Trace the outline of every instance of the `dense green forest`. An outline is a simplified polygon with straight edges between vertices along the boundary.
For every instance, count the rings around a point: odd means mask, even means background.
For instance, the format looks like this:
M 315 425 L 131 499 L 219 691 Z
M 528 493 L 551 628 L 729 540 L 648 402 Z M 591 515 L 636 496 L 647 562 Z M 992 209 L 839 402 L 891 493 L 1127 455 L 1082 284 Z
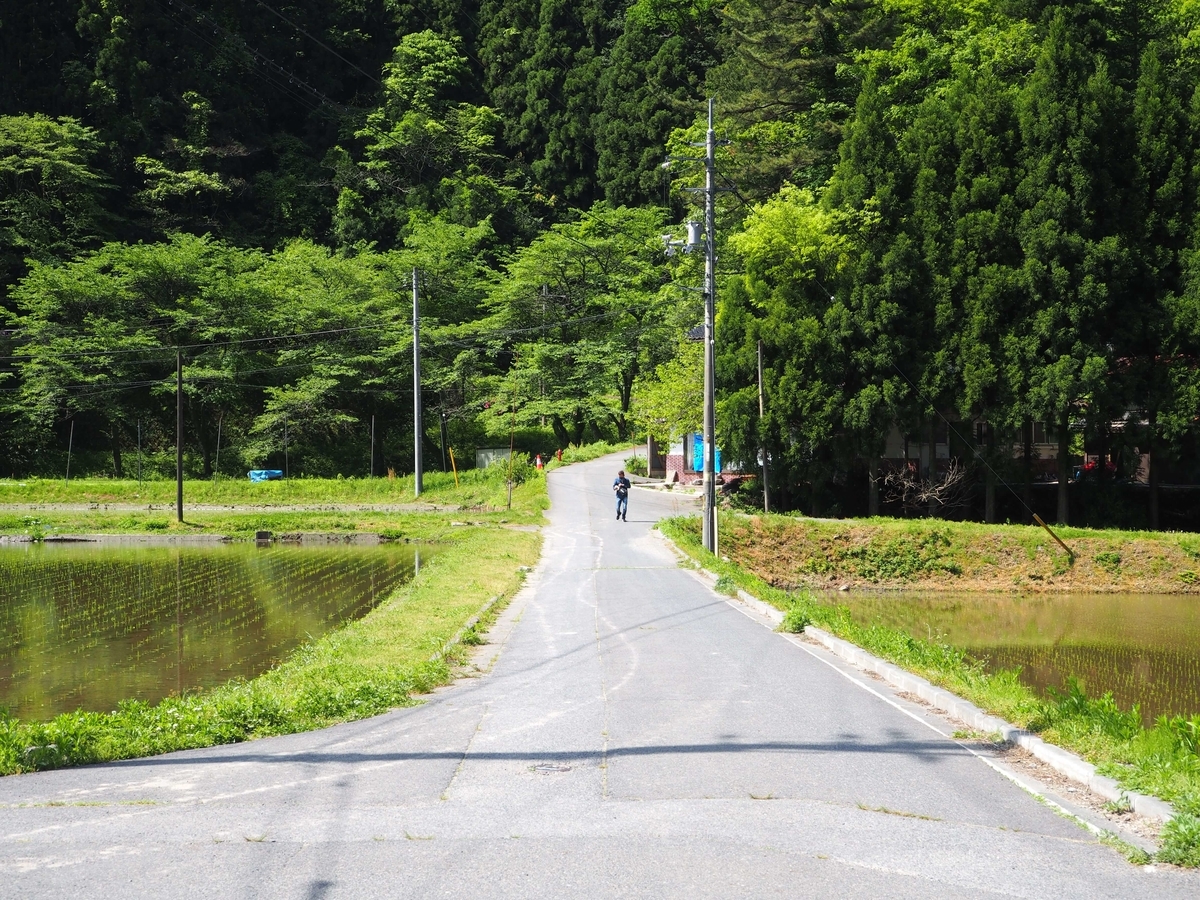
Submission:
M 8 0 L 0 12 L 0 277 L 0 452 L 5 474 L 62 473 L 69 441 L 90 469 L 124 475 L 139 437 L 152 465 L 167 465 L 174 434 L 176 352 L 183 354 L 188 466 L 199 477 L 221 471 L 281 463 L 285 429 L 293 472 L 345 476 L 412 468 L 412 271 L 421 297 L 426 459 L 439 461 L 441 425 L 459 451 L 509 443 L 537 452 L 597 438 L 677 437 L 699 425 L 699 351 L 685 336 L 700 319 L 701 260 L 665 255 L 662 237 L 696 214 L 698 169 L 660 164 L 702 138 L 704 98 L 716 97 L 719 135 L 718 438 L 727 456 L 753 465 L 765 446 L 780 504 L 833 515 L 868 511 L 892 428 L 920 443 L 950 422 L 979 495 L 1030 479 L 1035 428 L 1060 450 L 1058 518 L 1158 525 L 1157 481 L 1196 481 L 1200 460 L 1200 9 L 1196 0 L 576 0 L 333 0 L 40 0 Z M 1066 475 L 1086 450 L 1103 458 L 1089 493 L 1068 495 Z M 1135 510 L 1114 490 L 1149 459 L 1149 497 Z M 757 343 L 764 343 L 767 416 L 758 420 Z

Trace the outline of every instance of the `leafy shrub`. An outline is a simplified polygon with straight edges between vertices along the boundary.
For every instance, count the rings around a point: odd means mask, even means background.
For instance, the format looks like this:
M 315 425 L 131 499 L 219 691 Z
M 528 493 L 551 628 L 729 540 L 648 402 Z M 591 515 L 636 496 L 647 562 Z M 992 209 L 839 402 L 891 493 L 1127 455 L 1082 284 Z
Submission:
M 539 470 L 526 458 L 514 455 L 510 465 L 510 461 L 506 459 L 498 459 L 492 462 L 488 469 L 488 475 L 498 474 L 501 481 L 505 481 L 511 476 L 514 485 L 520 485 L 537 476 Z
M 628 443 L 622 444 L 612 444 L 606 441 L 602 441 L 581 446 L 572 444 L 562 452 L 562 464 L 582 462 L 588 461 L 623 450 L 628 449 Z
M 926 533 L 898 536 L 881 543 L 873 542 L 866 545 L 841 549 L 834 554 L 841 560 L 852 561 L 854 570 L 859 577 L 872 581 L 908 579 L 924 573 L 945 573 L 957 575 L 961 574 L 961 566 L 945 557 L 944 551 L 951 545 L 948 537 L 943 531 L 933 530 Z
M 1162 846 L 1158 854 L 1158 859 L 1171 864 L 1192 867 L 1200 867 L 1200 795 L 1191 794 L 1176 799 L 1173 805 L 1176 812 L 1175 817 L 1165 825 L 1161 833 Z
M 1130 741 L 1142 732 L 1141 715 L 1137 705 L 1128 711 L 1120 709 L 1110 692 L 1098 698 L 1088 697 L 1081 683 L 1074 677 L 1069 677 L 1065 691 L 1060 691 L 1052 687 L 1048 688 L 1049 700 L 1043 705 L 1042 718 L 1045 727 L 1052 727 L 1073 732 L 1099 734 L 1121 741 Z
M 1118 553 L 1111 551 L 1105 551 L 1095 555 L 1095 562 L 1108 573 L 1116 575 L 1119 571 L 1121 562 L 1121 558 Z
M 795 604 L 785 614 L 780 627 L 780 631 L 795 634 L 802 633 L 813 622 L 805 605 Z
M 648 463 L 645 457 L 637 455 L 631 455 L 625 459 L 624 469 L 627 473 L 644 477 L 648 475 Z

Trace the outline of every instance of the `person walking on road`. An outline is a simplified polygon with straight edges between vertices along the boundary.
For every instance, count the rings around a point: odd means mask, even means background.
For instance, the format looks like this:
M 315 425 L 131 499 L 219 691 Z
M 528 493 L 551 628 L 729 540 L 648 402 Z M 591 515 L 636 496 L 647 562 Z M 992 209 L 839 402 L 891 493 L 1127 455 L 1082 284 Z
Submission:
M 616 519 L 626 521 L 626 516 L 628 501 L 628 495 L 631 484 L 624 471 L 620 470 L 613 484 L 613 489 L 616 495 Z

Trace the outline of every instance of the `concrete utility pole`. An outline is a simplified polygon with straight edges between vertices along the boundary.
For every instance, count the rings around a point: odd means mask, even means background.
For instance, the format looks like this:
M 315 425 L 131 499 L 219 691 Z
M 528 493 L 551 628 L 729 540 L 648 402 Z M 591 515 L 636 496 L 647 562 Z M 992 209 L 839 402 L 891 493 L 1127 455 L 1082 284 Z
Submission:
M 705 157 L 668 157 L 662 166 L 668 169 L 673 161 L 703 162 L 705 166 L 705 188 L 685 188 L 685 190 L 705 194 L 705 213 L 703 245 L 705 251 L 704 314 L 703 334 L 704 348 L 703 460 L 702 464 L 703 486 L 702 538 L 705 550 L 717 554 L 715 415 L 715 323 L 716 289 L 715 281 L 716 249 L 715 197 L 719 190 L 716 186 L 716 165 L 715 154 L 717 143 L 714 127 L 714 99 L 708 100 L 708 126 L 705 143 L 690 145 L 705 148 Z M 679 249 L 689 253 L 701 247 L 700 223 L 688 221 L 686 240 L 674 240 L 670 234 L 663 235 L 667 256 L 673 255 Z
M 412 322 L 414 373 L 414 476 L 415 495 L 419 497 L 423 489 L 422 431 L 423 427 L 422 413 L 421 372 L 419 335 L 419 314 L 418 271 L 414 267 L 412 275 L 413 318 Z
M 765 411 L 763 349 L 763 341 L 759 339 L 757 345 L 758 390 L 760 433 L 763 427 L 762 423 L 765 416 Z M 766 445 L 763 441 L 760 445 L 760 451 L 762 455 L 762 468 L 764 513 L 770 513 L 768 478 L 768 462 Z
M 182 352 L 177 350 L 177 379 L 176 388 L 177 410 L 176 470 L 177 492 L 177 520 L 182 523 L 184 519 L 183 510 L 183 424 L 184 418 L 182 388 Z
M 716 140 L 714 128 L 714 99 L 708 100 L 708 125 L 705 148 L 705 264 L 704 313 L 704 401 L 703 424 L 703 543 L 705 548 L 715 554 L 717 550 L 716 543 L 715 424 L 715 268 L 716 262 L 715 221 L 715 158 Z

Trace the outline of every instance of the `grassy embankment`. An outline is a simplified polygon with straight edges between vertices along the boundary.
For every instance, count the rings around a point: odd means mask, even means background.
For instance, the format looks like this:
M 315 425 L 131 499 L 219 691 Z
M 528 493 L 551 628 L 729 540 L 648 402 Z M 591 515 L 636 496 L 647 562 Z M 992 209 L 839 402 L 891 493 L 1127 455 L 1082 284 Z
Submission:
M 1074 750 L 1129 789 L 1156 795 L 1173 803 L 1178 816 L 1163 829 L 1160 861 L 1200 867 L 1200 716 L 1162 718 L 1151 728 L 1144 728 L 1136 712 L 1119 709 L 1111 697 L 1089 698 L 1074 685 L 1066 694 L 1043 699 L 1020 682 L 1017 671 L 987 672 L 960 650 L 940 642 L 917 639 L 895 628 L 855 622 L 846 608 L 820 601 L 805 585 L 828 583 L 825 570 L 809 579 L 804 568 L 819 569 L 838 553 L 864 546 L 874 550 L 842 556 L 857 563 L 877 559 L 878 584 L 923 588 L 966 576 L 972 556 L 960 547 L 1014 544 L 1019 548 L 1039 547 L 1036 537 L 1011 527 L 999 529 L 995 542 L 987 538 L 988 527 L 952 523 L 806 522 L 768 516 L 765 521 L 723 514 L 720 521 L 721 553 L 731 561 L 715 559 L 701 548 L 698 519 L 672 519 L 661 524 L 664 533 L 692 558 L 720 576 L 717 588 L 733 593 L 738 587 L 783 610 L 785 629 L 800 632 L 809 622 L 904 668 L 1053 743 Z M 1071 543 L 1140 559 L 1143 551 L 1129 552 L 1127 546 L 1152 542 L 1154 535 L 1131 534 L 1123 544 L 1120 533 L 1063 529 Z M 1167 555 L 1186 545 L 1183 537 L 1163 536 L 1165 546 L 1149 556 Z M 937 557 L 930 560 L 928 533 L 938 528 L 950 544 L 935 543 Z M 901 571 L 889 559 L 928 559 Z M 1031 564 L 1053 566 L 1036 551 L 1031 557 L 1022 549 Z M 837 573 L 862 578 L 865 567 Z M 948 565 L 962 565 L 962 576 L 953 576 Z M 856 540 L 834 537 L 843 533 L 857 535 Z M 992 562 L 982 562 L 1003 572 L 1007 569 Z M 1001 584 L 993 580 L 991 590 L 1001 589 Z M 796 545 L 784 540 L 794 535 Z M 785 554 L 778 563 L 773 554 Z
M 280 534 L 300 532 L 350 533 L 361 532 L 433 540 L 443 539 L 460 522 L 488 524 L 537 524 L 547 503 L 543 486 L 530 481 L 514 488 L 512 509 L 508 509 L 504 477 L 498 469 L 461 471 L 457 487 L 452 474 L 430 473 L 425 476 L 422 496 L 415 498 L 412 477 L 364 479 L 302 479 L 254 484 L 245 480 L 185 481 L 185 523 L 178 522 L 174 510 L 175 482 L 101 479 L 58 480 L 38 479 L 0 481 L 0 534 L 52 537 L 57 533 L 204 534 L 249 537 L 261 529 Z
M 777 587 L 827 588 L 849 582 L 856 586 L 965 592 L 988 591 L 1019 591 L 1167 593 L 1200 592 L 1200 535 L 1054 527 L 1076 556 L 1072 561 L 1041 527 L 988 525 L 940 520 L 816 520 L 777 516 L 728 516 L 720 532 L 721 551 Z
M 471 505 L 471 512 L 384 512 L 321 514 L 260 511 L 213 514 L 181 526 L 170 519 L 163 528 L 140 529 L 170 533 L 202 531 L 239 534 L 265 528 L 281 531 L 312 531 L 338 527 L 444 541 L 444 547 L 418 574 L 368 615 L 298 650 L 280 666 L 249 682 L 235 682 L 211 691 L 167 698 L 154 706 L 131 700 L 110 713 L 73 712 L 41 724 L 0 718 L 0 774 L 115 760 L 296 732 L 374 715 L 411 702 L 412 696 L 447 681 L 463 652 L 461 646 L 442 659 L 433 656 L 492 597 L 510 598 L 523 580 L 522 568 L 535 564 L 542 540 L 538 534 L 508 526 L 539 521 L 546 502 L 545 479 L 535 476 L 514 491 L 512 510 L 506 509 L 503 477 L 497 473 L 483 473 L 457 491 L 440 486 L 441 496 L 457 506 Z M 99 510 L 48 516 L 47 527 L 94 532 L 130 530 L 129 513 Z M 112 495 L 121 498 L 123 485 L 109 483 Z M 347 494 L 330 491 L 331 500 L 343 502 Z M 83 482 L 75 487 L 81 491 L 96 489 Z M 308 485 L 311 491 L 325 490 L 328 485 Z M 472 525 L 451 525 L 466 517 Z

